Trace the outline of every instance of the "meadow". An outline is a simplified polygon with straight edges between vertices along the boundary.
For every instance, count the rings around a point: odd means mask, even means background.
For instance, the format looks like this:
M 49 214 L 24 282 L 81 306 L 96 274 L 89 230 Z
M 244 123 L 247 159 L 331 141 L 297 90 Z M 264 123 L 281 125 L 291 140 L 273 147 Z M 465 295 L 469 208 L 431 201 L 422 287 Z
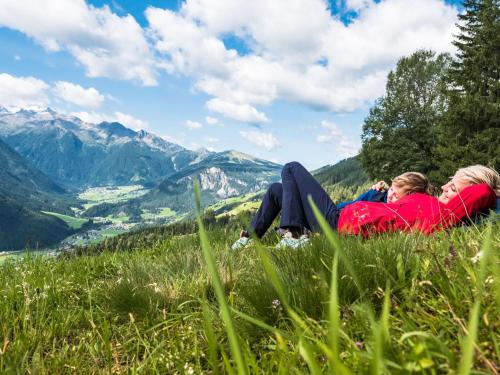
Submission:
M 83 205 L 85 209 L 87 209 L 96 205 L 104 203 L 113 203 L 124 202 L 131 199 L 139 197 L 147 193 L 149 190 L 140 185 L 128 185 L 126 186 L 111 186 L 95 187 L 89 188 L 78 195 L 78 198 L 87 202 Z
M 79 229 L 90 220 L 83 218 L 79 218 L 62 214 L 53 212 L 45 211 L 41 211 L 41 213 L 54 216 L 62 220 L 72 229 Z
M 497 373 L 500 354 L 500 289 L 498 259 L 500 223 L 460 228 L 428 237 L 416 234 L 390 234 L 365 240 L 357 237 L 339 237 L 330 232 L 314 237 L 310 246 L 297 250 L 278 250 L 273 247 L 278 238 L 270 233 L 261 243 L 237 252 L 228 250 L 240 224 L 237 220 L 221 226 L 204 223 L 200 217 L 190 233 L 155 237 L 145 246 L 136 241 L 132 245 L 57 257 L 29 256 L 5 261 L 0 274 L 0 373 L 236 373 L 240 374 L 261 373 L 296 374 L 307 373 Z

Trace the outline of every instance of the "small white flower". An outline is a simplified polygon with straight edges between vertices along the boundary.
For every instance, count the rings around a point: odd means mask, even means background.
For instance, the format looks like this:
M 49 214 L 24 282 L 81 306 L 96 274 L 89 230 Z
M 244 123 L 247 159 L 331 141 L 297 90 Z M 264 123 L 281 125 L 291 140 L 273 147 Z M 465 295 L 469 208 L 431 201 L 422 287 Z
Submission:
M 479 262 L 483 254 L 482 251 L 479 251 L 475 256 L 471 258 L 471 262 L 475 264 Z
M 272 308 L 276 310 L 281 308 L 281 304 L 280 300 L 276 299 L 272 301 Z

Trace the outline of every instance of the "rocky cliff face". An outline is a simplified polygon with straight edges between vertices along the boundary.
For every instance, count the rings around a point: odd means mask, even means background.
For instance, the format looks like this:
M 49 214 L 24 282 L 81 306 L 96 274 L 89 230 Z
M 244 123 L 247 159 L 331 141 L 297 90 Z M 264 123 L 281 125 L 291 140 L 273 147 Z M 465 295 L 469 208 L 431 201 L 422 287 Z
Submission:
M 231 186 L 229 179 L 222 169 L 215 167 L 211 167 L 200 173 L 200 186 L 202 191 L 214 191 L 217 197 L 224 199 L 238 194 L 238 190 Z

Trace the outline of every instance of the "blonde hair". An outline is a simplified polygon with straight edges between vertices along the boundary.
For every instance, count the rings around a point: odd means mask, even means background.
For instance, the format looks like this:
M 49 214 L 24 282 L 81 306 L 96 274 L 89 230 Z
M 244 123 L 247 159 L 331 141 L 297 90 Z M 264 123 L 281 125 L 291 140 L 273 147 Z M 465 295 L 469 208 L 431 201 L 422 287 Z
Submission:
M 498 172 L 491 168 L 481 165 L 474 165 L 459 169 L 458 169 L 454 177 L 466 183 L 473 184 L 486 184 L 490 186 L 494 191 L 497 196 L 500 196 L 500 176 Z
M 406 172 L 392 179 L 392 183 L 403 190 L 404 194 L 406 195 L 414 193 L 422 193 L 431 194 L 433 189 L 427 178 L 424 174 L 417 172 Z

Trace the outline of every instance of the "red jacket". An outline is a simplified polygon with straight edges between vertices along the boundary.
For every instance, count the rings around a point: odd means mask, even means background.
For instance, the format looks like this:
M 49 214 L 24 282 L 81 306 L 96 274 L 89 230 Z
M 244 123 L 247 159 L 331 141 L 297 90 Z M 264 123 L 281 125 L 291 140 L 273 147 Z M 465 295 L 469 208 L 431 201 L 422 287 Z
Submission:
M 404 197 L 393 203 L 357 202 L 347 206 L 340 213 L 338 224 L 338 232 L 346 234 L 361 234 L 365 236 L 375 233 L 380 233 L 399 230 L 409 232 L 418 231 L 428 234 L 441 229 L 455 225 L 464 218 L 473 214 L 495 206 L 496 196 L 493 190 L 486 184 L 468 186 L 461 193 L 445 204 L 441 203 L 436 197 L 420 193 L 415 193 Z

